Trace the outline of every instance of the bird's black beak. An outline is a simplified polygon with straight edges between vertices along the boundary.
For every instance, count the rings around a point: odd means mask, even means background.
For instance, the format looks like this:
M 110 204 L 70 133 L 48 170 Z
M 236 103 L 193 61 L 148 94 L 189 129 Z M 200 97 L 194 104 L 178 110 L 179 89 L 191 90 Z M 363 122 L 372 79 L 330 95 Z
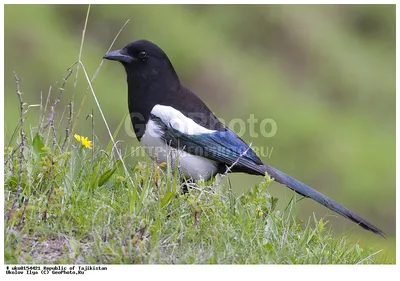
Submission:
M 127 63 L 131 63 L 133 60 L 133 58 L 125 53 L 123 49 L 121 49 L 117 50 L 111 51 L 104 55 L 103 58 L 104 59 L 113 60 Z

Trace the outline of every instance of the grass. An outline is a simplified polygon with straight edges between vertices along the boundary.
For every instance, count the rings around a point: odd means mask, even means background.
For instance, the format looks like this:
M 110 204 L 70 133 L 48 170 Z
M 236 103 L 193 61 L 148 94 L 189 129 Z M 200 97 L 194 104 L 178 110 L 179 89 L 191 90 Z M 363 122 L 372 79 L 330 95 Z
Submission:
M 326 230 L 326 223 L 321 220 L 305 226 L 294 217 L 292 212 L 282 213 L 274 209 L 277 199 L 269 196 L 268 189 L 269 179 L 250 189 L 237 199 L 228 185 L 213 186 L 201 181 L 184 194 L 176 177 L 151 164 L 140 163 L 130 170 L 134 186 L 130 186 L 123 169 L 110 156 L 112 151 L 94 151 L 94 162 L 89 151 L 78 142 L 72 145 L 70 151 L 55 153 L 44 147 L 42 156 L 37 155 L 33 146 L 34 141 L 26 141 L 23 173 L 19 175 L 19 160 L 16 156 L 11 158 L 6 166 L 6 206 L 9 211 L 17 193 L 19 179 L 21 175 L 21 188 L 16 206 L 5 226 L 5 263 L 194 263 L 280 263 L 287 264 L 310 263 L 314 264 L 339 263 L 374 263 L 371 250 L 363 250 L 356 244 L 347 244 L 345 237 L 338 239 Z
M 294 203 L 289 204 L 284 213 L 275 209 L 277 199 L 269 195 L 268 186 L 271 181 L 267 176 L 261 184 L 250 188 L 239 197 L 234 196 L 229 184 L 220 179 L 192 184 L 188 192 L 184 193 L 175 168 L 168 165 L 163 169 L 151 163 L 140 163 L 125 170 L 111 141 L 104 149 L 96 138 L 73 136 L 69 129 L 73 120 L 71 104 L 65 110 L 66 128 L 57 125 L 59 121 L 54 120 L 54 107 L 41 106 L 50 108 L 50 115 L 34 127 L 31 123 L 28 131 L 23 121 L 30 107 L 23 103 L 18 79 L 16 76 L 17 92 L 21 100 L 21 114 L 20 123 L 5 150 L 5 262 L 12 264 L 70 263 L 103 264 L 138 263 L 152 263 L 185 264 L 190 263 L 213 264 L 339 264 L 376 263 L 372 249 L 363 249 L 358 244 L 347 242 L 346 237 L 336 238 L 326 227 L 326 221 L 311 219 L 306 224 L 296 219 L 293 211 Z
M 93 113 L 89 113 L 85 122 L 91 122 L 91 131 L 78 133 L 81 137 L 74 137 L 76 125 L 82 104 L 75 115 L 73 97 L 68 106 L 61 111 L 57 111 L 57 104 L 72 72 L 71 68 L 65 78 L 56 83 L 60 90 L 52 104 L 49 98 L 56 87 L 51 87 L 46 101 L 36 105 L 27 105 L 23 102 L 19 79 L 16 75 L 16 88 L 20 103 L 20 120 L 11 138 L 5 142 L 5 241 L 4 257 L 7 264 L 83 263 L 88 264 L 154 263 L 185 264 L 191 263 L 208 264 L 360 264 L 379 263 L 372 248 L 362 248 L 345 237 L 337 238 L 327 227 L 327 222 L 313 218 L 305 223 L 296 219 L 293 200 L 283 212 L 275 209 L 277 199 L 269 195 L 268 187 L 271 180 L 267 176 L 262 183 L 253 187 L 247 187 L 247 191 L 238 197 L 233 193 L 228 181 L 214 180 L 192 184 L 187 193 L 182 192 L 183 185 L 178 178 L 175 167 L 167 165 L 163 169 L 151 163 L 139 163 L 129 168 L 124 161 L 130 154 L 123 155 L 115 139 L 123 122 L 112 134 L 105 119 L 85 69 L 80 59 L 86 27 L 83 33 L 78 62 L 74 68 L 83 72 L 108 130 L 111 141 L 105 146 L 97 139 L 93 123 Z M 40 107 L 41 116 L 37 124 L 24 124 L 26 117 L 33 106 Z M 82 137 L 88 138 L 82 143 Z

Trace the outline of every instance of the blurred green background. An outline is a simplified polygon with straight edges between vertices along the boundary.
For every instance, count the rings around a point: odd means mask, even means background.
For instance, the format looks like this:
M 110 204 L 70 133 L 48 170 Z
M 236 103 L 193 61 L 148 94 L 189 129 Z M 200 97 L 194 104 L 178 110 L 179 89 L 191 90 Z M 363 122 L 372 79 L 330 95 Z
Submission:
M 300 218 L 307 221 L 312 212 L 331 221 L 337 234 L 354 229 L 352 237 L 356 241 L 383 249 L 382 259 L 395 259 L 395 5 L 112 5 L 93 5 L 91 9 L 83 47 L 82 60 L 89 75 L 93 75 L 116 34 L 126 20 L 131 19 L 118 38 L 113 49 L 125 46 L 128 42 L 139 39 L 151 40 L 163 48 L 173 63 L 183 84 L 199 95 L 217 115 L 228 122 L 234 118 L 247 120 L 251 113 L 259 120 L 270 117 L 277 122 L 277 133 L 271 138 L 249 136 L 248 129 L 242 138 L 259 148 L 273 152 L 263 160 L 328 195 L 376 225 L 389 235 L 387 240 L 376 237 L 310 200 L 302 200 L 296 205 Z M 40 103 L 41 92 L 44 100 L 50 88 L 59 79 L 67 74 L 67 68 L 77 61 L 87 9 L 86 5 L 5 5 L 5 144 L 11 136 L 18 121 L 19 110 L 13 75 L 15 70 L 21 80 L 21 89 L 28 104 Z M 94 82 L 93 86 L 112 131 L 116 129 L 127 113 L 127 91 L 124 69 L 118 63 L 105 62 Z M 84 119 L 94 110 L 97 144 L 105 147 L 109 140 L 92 95 L 86 92 L 87 85 L 81 71 L 74 91 L 75 72 L 68 82 L 55 113 L 60 119 L 67 104 L 73 98 L 75 115 L 81 111 L 74 131 L 87 136 L 91 136 L 90 122 Z M 260 181 L 260 177 L 236 174 L 229 176 L 232 186 L 239 194 Z M 283 210 L 294 194 L 279 184 L 272 184 L 271 194 L 281 199 L 279 207 Z M 137 146 L 137 141 L 123 129 L 119 132 L 120 148 L 124 151 Z M 26 125 L 34 131 L 38 123 L 39 109 L 31 107 Z M 127 164 L 133 165 L 144 158 L 130 157 Z M 52 102 L 59 91 L 54 90 L 51 97 Z M 64 129 L 65 115 L 59 127 Z

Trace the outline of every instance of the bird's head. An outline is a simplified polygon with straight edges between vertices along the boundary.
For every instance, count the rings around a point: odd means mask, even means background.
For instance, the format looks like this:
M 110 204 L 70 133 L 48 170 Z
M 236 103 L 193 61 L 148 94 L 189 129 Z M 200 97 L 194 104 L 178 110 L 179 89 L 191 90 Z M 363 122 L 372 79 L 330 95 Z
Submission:
M 128 79 L 133 78 L 133 79 L 140 78 L 140 79 L 147 78 L 154 78 L 160 75 L 166 78 L 179 80 L 173 67 L 169 59 L 163 50 L 155 44 L 146 40 L 138 40 L 130 43 L 121 49 L 108 52 L 103 58 L 105 59 L 118 61 L 122 63 L 127 73 Z

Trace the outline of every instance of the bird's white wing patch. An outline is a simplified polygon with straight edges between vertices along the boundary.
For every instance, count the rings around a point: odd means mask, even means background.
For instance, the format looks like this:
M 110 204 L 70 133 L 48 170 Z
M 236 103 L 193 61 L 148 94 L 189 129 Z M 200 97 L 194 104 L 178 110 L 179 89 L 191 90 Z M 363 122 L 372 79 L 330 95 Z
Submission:
M 173 128 L 184 134 L 192 135 L 208 133 L 212 133 L 216 130 L 210 130 L 203 127 L 184 115 L 179 111 L 170 106 L 157 105 L 152 108 L 151 114 L 152 114 L 158 117 L 162 120 L 164 124 Z M 205 118 L 208 116 L 204 116 Z
M 170 147 L 165 141 L 161 139 L 162 131 L 160 127 L 153 120 L 149 120 L 146 127 L 146 130 L 140 142 L 149 156 L 158 163 L 169 162 L 171 163 L 171 167 L 175 167 L 176 160 L 179 160 L 178 168 L 180 173 L 185 176 L 197 180 L 201 178 L 207 180 L 217 172 L 217 165 L 215 161 L 199 156 L 193 155 L 181 150 Z

